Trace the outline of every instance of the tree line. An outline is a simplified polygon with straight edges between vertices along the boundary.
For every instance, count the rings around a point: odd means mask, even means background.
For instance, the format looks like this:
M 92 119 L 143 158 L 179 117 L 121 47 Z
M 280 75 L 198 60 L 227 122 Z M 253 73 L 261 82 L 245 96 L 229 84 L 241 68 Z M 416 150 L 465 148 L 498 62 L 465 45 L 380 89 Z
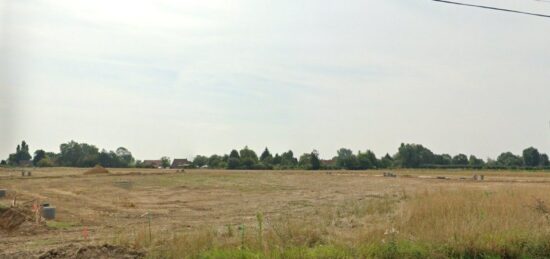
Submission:
M 73 141 L 61 144 L 59 153 L 51 152 L 47 152 L 41 149 L 36 150 L 33 157 L 29 152 L 28 144 L 23 140 L 22 143 L 16 147 L 16 152 L 9 155 L 8 159 L 0 162 L 2 165 L 11 166 L 25 165 L 29 163 L 37 167 L 52 167 L 56 166 L 73 167 L 92 167 L 96 165 L 101 165 L 105 167 L 111 167 L 122 168 L 135 166 L 135 160 L 130 151 L 123 147 L 116 148 L 116 151 L 108 151 L 104 149 L 100 151 L 96 146 L 85 143 L 80 143 Z
M 246 146 L 239 150 L 231 150 L 229 154 L 208 156 L 196 155 L 188 167 L 197 168 L 263 170 L 303 169 L 308 170 L 336 169 L 359 170 L 393 168 L 448 168 L 497 169 L 531 169 L 550 168 L 550 163 L 548 155 L 540 152 L 534 147 L 525 148 L 520 156 L 509 152 L 504 152 L 495 159 L 484 160 L 473 155 L 458 154 L 453 156 L 446 154 L 436 154 L 429 149 L 419 144 L 406 144 L 402 143 L 394 155 L 386 154 L 378 158 L 372 150 L 354 152 L 350 149 L 344 148 L 338 149 L 335 156 L 329 160 L 322 160 L 316 150 L 297 156 L 290 150 L 286 152 L 272 154 L 266 147 L 258 157 L 256 152 Z M 100 150 L 94 145 L 72 141 L 61 144 L 59 153 L 49 152 L 39 149 L 31 156 L 28 144 L 23 140 L 16 148 L 15 153 L 10 154 L 7 160 L 2 160 L 0 164 L 6 166 L 18 166 L 24 162 L 39 167 L 64 166 L 71 167 L 91 167 L 97 165 L 101 165 L 105 167 L 148 167 L 142 161 L 136 160 L 128 149 L 120 147 L 114 151 Z M 170 167 L 170 159 L 164 155 L 161 160 L 162 167 Z
M 535 169 L 550 168 L 550 163 L 548 155 L 539 152 L 536 148 L 532 147 L 523 150 L 522 155 L 516 155 L 511 152 L 505 152 L 499 155 L 496 160 L 492 159 L 484 160 L 473 155 L 458 154 L 453 156 L 446 154 L 437 154 L 419 144 L 406 144 L 402 143 L 394 155 L 386 154 L 378 158 L 372 150 L 354 152 L 350 149 L 344 148 L 338 149 L 335 156 L 329 160 L 320 160 L 318 151 L 314 150 L 310 153 L 305 153 L 298 157 L 290 150 L 281 154 L 272 155 L 267 147 L 258 158 L 254 151 L 245 146 L 241 151 L 233 150 L 227 155 L 195 156 L 191 166 L 199 168 L 203 167 L 224 169 L 304 169 L 308 170 L 331 169 L 363 170 L 393 168 L 448 168 L 497 169 Z

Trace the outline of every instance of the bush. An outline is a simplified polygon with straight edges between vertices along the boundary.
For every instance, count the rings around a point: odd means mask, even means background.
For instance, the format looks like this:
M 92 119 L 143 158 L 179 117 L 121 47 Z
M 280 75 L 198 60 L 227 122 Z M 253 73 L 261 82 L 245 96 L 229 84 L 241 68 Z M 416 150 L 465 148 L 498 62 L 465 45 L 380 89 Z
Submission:
M 37 164 L 38 167 L 52 167 L 54 165 L 52 161 L 48 158 L 44 158 L 40 160 Z

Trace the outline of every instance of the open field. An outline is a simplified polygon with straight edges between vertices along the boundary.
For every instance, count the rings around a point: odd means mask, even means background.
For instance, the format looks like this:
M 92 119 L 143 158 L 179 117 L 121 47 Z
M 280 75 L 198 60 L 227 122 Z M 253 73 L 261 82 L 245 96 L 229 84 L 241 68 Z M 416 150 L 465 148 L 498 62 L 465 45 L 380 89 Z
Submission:
M 57 208 L 57 218 L 38 228 L 29 221 L 13 232 L 0 231 L 0 254 L 9 255 L 15 253 L 27 252 L 36 254 L 66 244 L 121 244 L 145 250 L 152 257 L 208 257 L 213 258 L 236 257 L 325 257 L 329 258 L 374 257 L 515 257 L 550 257 L 550 211 L 546 206 L 550 200 L 550 172 L 494 171 L 396 170 L 397 178 L 382 177 L 383 171 L 334 171 L 330 172 L 294 171 L 251 171 L 187 170 L 184 174 L 175 170 L 121 169 L 110 169 L 111 173 L 104 175 L 82 175 L 86 169 L 62 168 L 32 169 L 32 177 L 21 177 L 20 170 L 0 169 L 0 188 L 9 189 L 8 197 L 0 200 L 0 206 L 8 206 L 15 193 L 19 204 L 33 200 L 50 203 Z M 484 181 L 471 181 L 474 173 L 486 175 Z M 436 179 L 439 175 L 451 179 Z

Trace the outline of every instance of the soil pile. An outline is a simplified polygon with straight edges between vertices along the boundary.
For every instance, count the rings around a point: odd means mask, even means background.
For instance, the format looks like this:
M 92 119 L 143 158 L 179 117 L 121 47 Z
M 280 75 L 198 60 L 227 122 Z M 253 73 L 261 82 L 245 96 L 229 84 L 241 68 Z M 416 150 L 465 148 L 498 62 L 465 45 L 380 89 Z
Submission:
M 24 213 L 17 209 L 13 208 L 8 208 L 6 209 L 2 209 L 0 212 L 0 229 L 3 230 L 10 232 L 16 229 L 22 224 L 26 221 L 27 217 Z
M 96 165 L 95 167 L 83 173 L 86 175 L 95 174 L 108 174 L 109 172 L 108 170 L 103 167 L 99 165 Z
M 77 259 L 105 259 L 110 258 L 133 259 L 139 259 L 145 257 L 145 253 L 140 251 L 133 250 L 125 247 L 117 246 L 106 244 L 99 246 L 87 246 L 79 247 L 72 244 L 67 246 L 54 249 L 47 252 L 43 254 L 38 257 L 40 259 L 62 259 L 66 258 Z
M 21 207 L 11 208 L 0 208 L 0 241 L 3 234 L 21 236 L 31 236 L 40 233 L 44 233 L 48 231 L 48 229 L 45 224 L 41 224 L 37 225 L 34 220 L 35 216 L 31 207 L 28 204 Z

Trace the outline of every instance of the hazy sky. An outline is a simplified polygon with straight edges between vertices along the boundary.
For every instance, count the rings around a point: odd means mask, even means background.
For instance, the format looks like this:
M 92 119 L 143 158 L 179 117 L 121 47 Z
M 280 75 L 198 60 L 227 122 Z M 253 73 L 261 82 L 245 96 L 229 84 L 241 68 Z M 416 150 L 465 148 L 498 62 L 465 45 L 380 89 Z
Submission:
M 550 19 L 442 4 L 427 0 L 265 1 L 144 1 L 0 0 L 0 158 L 5 159 L 24 138 L 33 150 L 59 151 L 59 144 L 72 140 L 91 143 L 110 150 L 125 146 L 139 159 L 154 159 L 165 155 L 175 158 L 227 153 L 232 149 L 247 145 L 259 152 L 266 146 L 276 153 L 291 149 L 297 154 L 317 149 L 324 158 L 332 157 L 340 146 L 360 150 L 373 149 L 377 155 L 395 152 L 401 142 L 420 143 L 439 153 L 464 153 L 495 157 L 502 151 L 520 152 L 524 147 L 533 146 L 550 153 Z M 550 3 L 524 0 L 463 0 L 469 2 L 550 14 Z

